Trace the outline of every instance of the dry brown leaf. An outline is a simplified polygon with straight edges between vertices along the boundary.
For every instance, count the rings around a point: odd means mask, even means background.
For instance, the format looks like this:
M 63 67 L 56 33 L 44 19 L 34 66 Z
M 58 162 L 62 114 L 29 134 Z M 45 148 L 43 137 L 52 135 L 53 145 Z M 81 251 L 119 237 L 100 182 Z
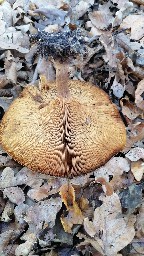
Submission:
M 17 72 L 16 63 L 14 58 L 11 52 L 11 51 L 8 50 L 6 54 L 5 65 L 4 63 L 5 73 L 6 79 L 15 84 L 16 84 L 17 80 Z
M 27 237 L 27 241 L 17 246 L 17 247 L 15 251 L 15 256 L 25 256 L 29 255 L 29 254 L 34 246 L 34 244 L 35 244 L 37 240 L 36 236 L 32 233 Z M 23 240 L 23 237 L 22 238 Z
M 132 161 L 138 161 L 139 159 L 143 159 L 144 161 L 144 148 L 137 147 L 132 149 L 126 154 L 126 156 L 127 158 Z
M 48 197 L 49 193 L 48 192 L 50 191 L 51 187 L 51 185 L 46 184 L 40 187 L 34 188 L 28 191 L 27 195 L 32 199 L 35 200 L 39 201 L 47 197 Z
M 125 6 L 128 2 L 128 0 L 112 0 L 113 3 L 117 4 L 117 8 L 121 9 L 121 8 L 125 7 Z
M 130 166 L 128 162 L 125 158 L 121 157 L 113 157 L 112 159 L 107 162 L 104 166 L 99 168 L 94 172 L 95 178 L 103 177 L 107 182 L 109 182 L 110 176 L 114 176 L 112 177 L 119 175 L 117 176 L 121 176 L 123 173 L 124 172 L 128 172 L 130 170 Z
M 61 198 L 57 197 L 58 198 L 50 198 L 50 199 L 39 202 L 30 207 L 29 208 L 24 219 L 29 224 L 33 226 L 33 228 L 37 230 L 42 229 L 42 228 L 45 222 L 51 228 L 53 227 L 55 223 L 56 215 L 61 208 L 62 204 Z
M 120 26 L 120 28 L 125 29 L 130 29 L 131 27 L 131 34 L 130 38 L 136 40 L 137 40 L 141 39 L 144 35 L 144 31 L 143 27 L 144 21 L 144 16 L 142 15 L 134 14 L 130 14 L 132 15 L 127 16 L 123 21 Z
M 18 223 L 22 224 L 26 223 L 25 222 L 24 216 L 25 217 L 29 207 L 27 204 L 23 203 L 18 205 L 14 208 L 14 211 L 15 217 Z
M 130 100 L 126 98 L 122 98 L 124 99 L 121 99 L 120 104 L 121 102 L 122 111 L 123 115 L 127 117 L 128 119 L 133 120 L 137 118 L 137 117 L 142 115 L 142 111 L 135 106 L 134 104 L 129 101 Z
M 16 174 L 15 178 L 16 182 L 16 185 L 20 185 L 25 184 L 33 188 L 40 187 L 42 185 L 43 181 L 43 175 L 36 173 L 35 173 L 31 171 L 25 167 L 24 167 Z
M 15 186 L 16 184 L 14 176 L 14 172 L 12 168 L 8 167 L 6 167 L 3 171 L 1 175 L 0 182 L 0 188 L 4 188 L 12 186 Z
M 95 240 L 89 237 L 88 237 L 85 235 L 81 233 L 78 233 L 77 237 L 80 239 L 84 239 L 84 242 L 80 243 L 80 245 L 83 244 L 85 245 L 86 242 L 88 245 L 91 244 L 95 250 L 99 252 L 100 253 L 94 252 L 97 253 L 93 255 L 99 256 L 103 255 L 103 250 L 100 245 L 99 242 L 98 242 Z M 90 226 L 89 227 L 90 229 Z M 92 229 L 92 226 L 91 227 Z
M 122 217 L 122 213 L 121 206 L 119 198 L 117 194 L 113 193 L 111 196 L 107 196 L 102 198 L 103 204 L 99 207 L 95 209 L 93 222 L 89 221 L 87 217 L 84 220 L 84 227 L 87 233 L 96 240 L 100 247 L 103 252 L 103 256 L 104 255 L 110 256 L 115 255 L 128 244 L 131 242 L 135 234 L 134 226 L 135 220 L 135 216 L 132 215 L 128 217 Z
M 133 2 L 140 5 L 144 5 L 144 0 L 130 0 Z
M 7 201 L 7 202 L 4 209 L 2 213 L 1 220 L 1 221 L 8 222 L 12 219 L 9 217 L 13 214 L 14 210 L 14 204 L 13 204 L 9 201 Z
M 142 80 L 138 83 L 138 84 L 137 88 L 135 92 L 135 102 L 138 107 L 143 110 L 144 110 L 144 95 L 143 97 L 144 91 L 144 79 Z
M 116 78 L 115 78 L 111 87 L 112 91 L 113 89 L 113 93 L 117 98 L 121 98 L 123 96 L 125 89 L 123 85 L 116 80 Z
M 72 228 L 74 224 L 82 224 L 83 222 L 84 217 L 81 210 L 78 205 L 76 201 L 75 200 L 75 192 L 73 186 L 70 184 L 63 184 L 60 189 L 60 193 L 62 200 L 67 208 L 68 214 L 66 217 L 62 216 L 61 218 L 61 222 L 65 231 L 65 232 L 72 233 Z
M 142 237 L 143 239 L 144 233 L 144 204 L 143 202 L 139 210 L 139 214 L 137 215 L 136 226 L 136 235 L 139 239 L 140 238 Z
M 128 132 L 129 130 L 127 137 L 126 145 L 123 151 L 121 151 L 125 153 L 128 152 L 130 150 L 134 143 L 139 142 L 137 141 L 143 140 L 144 136 L 144 124 L 139 122 L 138 122 L 134 124 L 129 124 L 129 126 L 127 128 Z
M 104 58 L 105 62 L 109 62 L 108 63 L 111 68 L 117 68 L 117 60 L 116 56 L 117 52 L 116 48 L 114 46 L 114 40 L 111 32 L 110 31 L 106 31 L 104 34 L 103 32 L 99 39 L 104 47 L 106 52 L 105 56 L 104 54 L 103 56 L 103 60 Z
M 91 13 L 90 12 L 89 17 L 93 25 L 98 29 L 103 29 L 101 30 L 105 29 L 112 23 L 113 19 L 113 18 L 110 12 L 108 13 L 107 13 L 104 11 L 95 11 Z
M 6 27 L 11 27 L 12 25 L 12 8 L 9 2 L 8 1 L 4 1 L 0 6 L 0 13 L 2 13 L 4 22 L 5 22 Z
M 140 160 L 139 160 L 135 162 L 131 162 L 131 170 L 136 180 L 139 181 L 142 179 L 144 172 L 144 161 Z
M 82 0 L 77 2 L 79 3 L 77 4 L 75 10 L 76 8 L 76 13 L 77 19 L 83 16 L 87 11 L 89 7 L 90 6 L 88 2 Z
M 9 200 L 13 203 L 18 205 L 19 204 L 23 203 L 25 200 L 25 198 L 24 193 L 22 189 L 18 187 L 8 187 L 10 188 L 5 188 L 3 192 L 4 196 L 5 197 L 9 198 Z

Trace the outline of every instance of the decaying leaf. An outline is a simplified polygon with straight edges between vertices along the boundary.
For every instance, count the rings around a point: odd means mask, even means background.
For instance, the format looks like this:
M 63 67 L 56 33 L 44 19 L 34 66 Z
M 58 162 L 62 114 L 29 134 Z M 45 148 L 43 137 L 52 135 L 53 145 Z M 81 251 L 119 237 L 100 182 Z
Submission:
M 121 192 L 120 195 L 122 207 L 126 208 L 127 209 L 127 213 L 132 213 L 135 209 L 135 208 L 139 207 L 142 202 L 142 196 L 143 184 L 133 184 L 131 185 L 126 189 Z
M 129 126 L 127 128 L 128 132 L 126 145 L 123 151 L 122 152 L 126 153 L 131 149 L 134 144 L 138 143 L 139 143 L 139 141 L 143 140 L 144 136 L 144 124 L 140 122 L 138 122 L 134 124 L 129 124 Z M 139 146 L 138 144 L 136 145 Z
M 49 33 L 80 29 L 87 45 L 87 56 L 76 58 L 69 65 L 69 76 L 72 82 L 78 80 L 90 82 L 104 89 L 114 103 L 125 120 L 127 135 L 127 142 L 124 150 L 100 168 L 91 173 L 71 179 L 68 187 L 66 178 L 57 178 L 43 174 L 33 172 L 25 167 L 23 168 L 2 150 L 0 149 L 0 235 L 0 256 L 68 256 L 72 255 L 117 256 L 127 255 L 134 256 L 140 256 L 144 254 L 143 248 L 144 226 L 144 206 L 142 196 L 144 185 L 143 181 L 144 165 L 144 152 L 143 148 L 144 130 L 143 116 L 144 102 L 144 31 L 143 27 L 144 21 L 143 10 L 144 0 L 117 0 L 105 1 L 83 0 L 78 1 L 56 0 L 4 0 L 0 0 L 0 119 L 27 84 L 33 84 L 33 88 L 37 88 L 38 80 L 41 80 L 41 91 L 48 86 L 44 77 L 49 81 L 55 80 L 55 69 L 49 57 L 45 59 L 40 56 L 36 45 L 30 48 L 29 36 L 43 30 Z M 108 145 L 102 139 L 101 144 L 109 149 Z M 56 89 L 52 88 L 52 95 Z M 83 89 L 79 90 L 82 95 Z M 94 140 L 98 137 L 96 133 Z M 58 195 L 60 189 L 61 197 Z M 78 229 L 81 233 L 77 235 Z M 81 131 L 80 136 L 84 136 Z M 26 108 L 23 113 L 25 116 Z
M 83 222 L 84 217 L 81 210 L 78 205 L 76 201 L 75 200 L 75 192 L 73 186 L 70 184 L 64 184 L 60 189 L 60 193 L 62 200 L 67 208 L 68 214 L 66 217 L 62 216 L 61 218 L 61 222 L 65 231 L 69 233 L 72 233 L 72 228 L 74 224 L 82 224 Z
M 62 202 L 60 198 L 58 197 L 54 198 L 51 198 L 37 203 L 29 208 L 26 213 L 25 220 L 28 223 L 34 226 L 36 230 L 42 229 L 42 227 L 44 224 L 45 222 L 51 228 L 53 227 L 55 223 L 56 215 L 61 208 L 62 204 Z
M 113 93 L 117 98 L 121 98 L 123 95 L 125 90 L 123 85 L 122 87 L 122 84 L 116 81 L 116 80 L 115 78 L 111 87 L 112 91 L 113 89 Z
M 35 235 L 33 234 L 29 234 L 28 238 L 27 236 L 27 241 L 23 243 L 18 246 L 17 247 L 15 251 L 15 255 L 18 256 L 25 256 L 29 255 L 30 252 L 34 246 L 34 245 L 37 241 L 37 239 Z
M 107 196 L 111 196 L 113 193 L 114 192 L 112 186 L 111 187 L 110 183 L 106 182 L 106 180 L 104 178 L 100 177 L 95 180 L 96 182 L 101 184 L 104 191 Z
M 140 160 L 133 162 L 131 162 L 131 170 L 136 180 L 139 181 L 141 180 L 144 173 L 144 161 Z
M 7 201 L 7 202 L 4 209 L 2 213 L 1 220 L 2 221 L 7 222 L 11 220 L 10 216 L 12 215 L 14 211 L 14 207 L 13 203 L 12 203 L 9 201 Z
M 128 244 L 131 242 L 135 234 L 134 226 L 133 226 L 135 222 L 135 217 L 132 215 L 128 217 L 122 217 L 122 213 L 121 206 L 119 198 L 117 194 L 113 193 L 111 196 L 107 196 L 100 199 L 104 202 L 103 203 L 100 207 L 96 208 L 94 214 L 94 218 L 92 222 L 87 219 L 89 218 L 84 218 L 84 227 L 86 231 L 90 236 L 94 238 L 93 240 L 97 242 L 98 243 L 100 247 L 103 255 L 112 256 L 110 255 L 115 255 Z
M 90 19 L 92 23 L 96 28 L 101 29 L 105 29 L 112 23 L 113 19 L 113 18 L 110 12 L 109 13 L 103 10 L 104 11 L 95 11 L 89 14 Z
M 139 159 L 143 159 L 144 161 L 144 148 L 137 147 L 132 149 L 126 154 L 126 156 L 127 158 L 132 161 L 138 161 Z
M 121 100 L 122 111 L 123 115 L 127 117 L 128 119 L 132 120 L 136 119 L 139 115 L 140 117 L 142 113 L 137 107 L 138 106 L 136 106 L 129 101 L 128 99 L 124 98 Z
M 24 202 L 25 200 L 25 198 L 24 193 L 22 189 L 18 187 L 8 187 L 10 188 L 5 188 L 3 194 L 5 195 L 3 196 L 9 198 L 9 200 L 13 203 L 18 205 L 19 204 Z
M 8 167 L 6 167 L 3 171 L 1 175 L 0 182 L 0 188 L 4 188 L 12 186 L 15 186 L 14 172 L 12 168 Z
M 137 40 L 141 39 L 144 35 L 144 31 L 143 27 L 144 21 L 144 16 L 142 15 L 130 14 L 132 15 L 127 16 L 123 21 L 120 26 L 123 29 L 130 29 L 131 27 L 131 39 Z
M 143 202 L 139 210 L 139 214 L 137 215 L 136 226 L 136 235 L 139 239 L 140 238 L 142 237 L 143 239 L 144 233 L 144 204 Z
M 119 176 L 123 174 L 123 172 L 128 172 L 130 170 L 130 166 L 128 162 L 125 158 L 121 157 L 114 157 L 109 161 L 102 167 L 101 167 L 94 172 L 95 177 L 97 178 L 102 177 L 103 177 L 108 183 L 111 178 L 111 176 Z
M 144 79 L 142 80 L 138 83 L 138 84 L 137 88 L 135 92 L 135 102 L 138 107 L 143 110 L 144 108 Z

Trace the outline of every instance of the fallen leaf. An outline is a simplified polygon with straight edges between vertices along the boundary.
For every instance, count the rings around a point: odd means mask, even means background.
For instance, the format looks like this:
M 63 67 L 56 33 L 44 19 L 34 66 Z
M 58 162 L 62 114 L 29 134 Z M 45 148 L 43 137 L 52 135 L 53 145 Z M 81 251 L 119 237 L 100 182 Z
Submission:
M 131 28 L 131 34 L 130 38 L 136 40 L 137 40 L 141 39 L 144 35 L 144 31 L 143 27 L 144 21 L 144 16 L 142 15 L 130 14 L 132 15 L 128 15 L 123 21 L 120 26 L 120 28 L 124 29 L 128 29 Z
M 89 13 L 89 17 L 93 25 L 98 29 L 105 29 L 112 23 L 113 19 L 113 18 L 110 12 L 108 13 L 107 11 L 107 13 L 104 11 L 95 11 L 91 13 Z
M 135 92 L 135 102 L 138 107 L 143 110 L 144 110 L 144 79 L 142 80 L 138 83 L 138 84 L 137 88 Z
M 81 0 L 82 1 L 78 1 L 78 3 L 75 8 L 77 19 L 78 19 L 84 15 L 87 11 L 90 5 L 88 2 Z
M 26 214 L 28 211 L 29 205 L 25 204 L 26 203 L 22 203 L 18 205 L 14 208 L 15 217 L 18 223 L 19 221 L 20 224 L 24 224 L 25 223 L 25 219 L 24 219 L 26 215 Z
M 114 192 L 112 186 L 111 187 L 110 183 L 106 182 L 106 180 L 104 178 L 100 177 L 96 179 L 95 180 L 95 181 L 101 184 L 102 184 L 103 189 L 105 193 L 107 196 L 111 196 L 113 193 Z
M 132 123 L 128 125 L 127 130 L 127 138 L 126 145 L 122 152 L 126 153 L 131 149 L 134 144 L 140 142 L 138 141 L 143 140 L 144 136 L 144 124 L 140 122 L 139 122 L 132 124 Z
M 111 87 L 112 91 L 113 89 L 113 93 L 117 98 L 121 98 L 123 96 L 125 89 L 123 85 L 122 87 L 122 84 L 118 82 L 117 82 L 116 78 L 115 78 Z
M 137 117 L 142 115 L 142 111 L 141 111 L 132 103 L 126 98 L 122 98 L 124 99 L 121 99 L 120 103 L 122 108 L 122 112 L 124 116 L 131 120 L 133 120 L 137 118 Z
M 99 245 L 103 254 L 109 256 L 113 255 L 117 255 L 118 252 L 131 242 L 135 234 L 134 226 L 135 220 L 135 216 L 132 215 L 128 217 L 121 217 L 122 213 L 121 206 L 119 198 L 117 194 L 113 193 L 111 196 L 107 196 L 102 198 L 103 203 L 100 207 L 96 208 L 94 214 L 94 218 L 92 222 L 87 219 L 89 218 L 84 218 L 84 227 L 86 231 L 90 236 L 95 238 L 94 239 Z
M 1 220 L 1 221 L 8 222 L 12 219 L 10 217 L 14 212 L 14 205 L 9 201 L 7 201 L 7 202 L 4 209 L 2 213 Z
M 133 184 L 131 185 L 126 189 L 121 192 L 120 192 L 119 196 L 121 200 L 122 207 L 126 208 L 127 209 L 127 213 L 130 214 L 135 210 L 135 208 L 139 207 L 142 202 L 142 194 L 143 184 Z
M 51 185 L 46 184 L 40 187 L 34 188 L 29 190 L 27 194 L 31 199 L 39 201 L 47 197 L 48 197 L 49 193 L 48 193 L 51 189 Z
M 139 181 L 142 179 L 144 172 L 144 161 L 140 160 L 139 160 L 135 162 L 131 162 L 131 171 L 133 174 L 136 180 Z
M 34 246 L 35 242 L 36 244 L 37 239 L 35 235 L 34 234 L 30 234 L 27 238 L 27 241 L 17 246 L 16 250 L 15 251 L 15 256 L 25 256 L 29 255 L 30 252 Z
M 10 188 L 5 188 L 3 192 L 4 196 L 5 197 L 9 198 L 9 200 L 13 203 L 18 205 L 19 204 L 24 202 L 25 200 L 24 192 L 23 192 L 21 188 L 17 187 L 8 187 Z
M 144 5 L 144 0 L 130 0 L 133 2 L 140 5 Z
M 144 233 L 144 204 L 143 202 L 139 209 L 139 213 L 137 214 L 136 227 L 136 235 L 139 239 L 140 238 L 142 237 L 143 239 Z
M 138 161 L 139 159 L 143 159 L 144 161 L 144 148 L 141 148 L 137 147 L 132 149 L 126 154 L 126 156 L 127 158 L 132 161 Z
M 0 182 L 0 188 L 4 188 L 12 186 L 15 186 L 16 182 L 15 183 L 14 173 L 13 169 L 9 167 L 6 167 L 3 171 L 1 175 Z
M 51 229 L 53 227 L 55 223 L 56 215 L 61 208 L 62 204 L 61 198 L 57 197 L 56 198 L 52 198 L 39 202 L 28 208 L 25 218 L 24 218 L 27 223 L 32 225 L 37 230 L 42 229 L 43 224 L 46 223 L 48 224 Z
M 109 182 L 111 178 L 112 175 L 113 177 L 119 175 L 117 176 L 121 176 L 123 173 L 124 172 L 128 172 L 130 170 L 130 166 L 128 162 L 125 158 L 121 157 L 113 157 L 112 159 L 108 161 L 105 165 L 99 168 L 94 172 L 95 178 L 103 177 L 107 182 Z
M 4 66 L 5 70 L 5 75 L 7 80 L 15 84 L 16 84 L 17 80 L 17 69 L 15 60 L 11 52 L 8 50 L 6 54 L 5 62 Z
M 61 217 L 61 222 L 65 231 L 65 232 L 72 233 L 72 228 L 74 224 L 82 224 L 83 222 L 84 217 L 81 210 L 78 205 L 76 201 L 75 200 L 75 192 L 73 186 L 70 184 L 64 184 L 60 189 L 60 193 L 62 200 L 67 208 L 68 214 L 66 217 L 62 216 Z
M 115 4 L 117 4 L 117 8 L 121 9 L 121 8 L 125 7 L 125 5 L 129 2 L 126 0 L 113 0 L 111 1 Z

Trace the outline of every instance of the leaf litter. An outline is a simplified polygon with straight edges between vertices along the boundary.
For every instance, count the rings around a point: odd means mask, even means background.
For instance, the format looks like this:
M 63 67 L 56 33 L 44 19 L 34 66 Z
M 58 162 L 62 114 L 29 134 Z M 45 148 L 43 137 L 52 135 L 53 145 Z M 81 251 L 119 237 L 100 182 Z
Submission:
M 144 243 L 143 238 L 144 233 L 143 218 L 144 209 L 143 200 L 144 181 L 143 177 L 144 169 L 144 126 L 143 122 L 144 96 L 144 51 L 143 8 L 144 4 L 142 0 L 128 1 L 129 0 L 95 1 L 51 1 L 45 0 L 39 1 L 35 0 L 27 1 L 22 0 L 12 1 L 5 0 L 0 2 L 0 114 L 1 118 L 12 102 L 29 83 L 37 86 L 39 79 L 45 76 L 49 80 L 55 80 L 55 71 L 52 63 L 37 56 L 37 49 L 29 42 L 29 35 L 41 30 L 52 32 L 72 27 L 81 28 L 86 35 L 89 46 L 88 56 L 82 61 L 76 58 L 70 65 L 70 79 L 89 81 L 105 90 L 113 102 L 117 105 L 125 124 L 127 132 L 127 143 L 123 151 L 93 173 L 69 180 L 32 172 L 25 167 L 21 166 L 12 159 L 1 149 L 0 154 L 0 199 L 1 225 L 0 243 L 2 256 L 13 255 L 19 256 L 36 255 L 46 256 L 51 255 L 93 255 L 128 255 L 133 256 L 143 254 Z

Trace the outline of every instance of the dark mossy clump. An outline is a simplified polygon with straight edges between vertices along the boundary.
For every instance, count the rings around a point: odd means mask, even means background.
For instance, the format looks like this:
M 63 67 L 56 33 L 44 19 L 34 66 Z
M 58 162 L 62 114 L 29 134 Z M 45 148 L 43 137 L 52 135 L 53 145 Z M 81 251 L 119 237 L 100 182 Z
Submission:
M 85 55 L 87 51 L 86 47 L 86 43 L 83 35 L 82 34 L 81 30 L 77 29 L 78 30 L 68 31 L 63 31 L 52 33 L 48 33 L 43 31 L 36 33 L 38 34 L 31 35 L 31 40 L 32 42 L 36 42 L 38 46 L 38 51 L 42 56 L 46 58 L 49 56 L 49 57 L 53 56 L 53 59 L 58 59 L 58 58 L 63 60 L 68 57 L 70 56 L 74 56 L 78 54 L 80 54 Z

